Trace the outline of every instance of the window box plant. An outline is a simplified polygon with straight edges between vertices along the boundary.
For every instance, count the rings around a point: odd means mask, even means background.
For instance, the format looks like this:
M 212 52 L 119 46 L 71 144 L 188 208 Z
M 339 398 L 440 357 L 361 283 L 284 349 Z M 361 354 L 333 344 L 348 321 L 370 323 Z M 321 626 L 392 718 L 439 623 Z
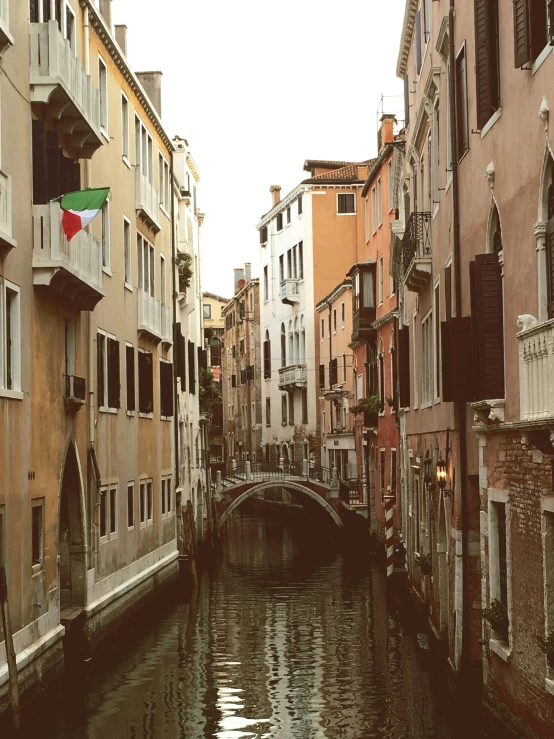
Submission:
M 486 621 L 495 632 L 502 636 L 502 638 L 507 640 L 508 634 L 508 614 L 506 606 L 497 599 L 492 599 L 490 607 L 482 609 L 482 619 Z
M 190 286 L 193 273 L 192 268 L 192 255 L 185 252 L 178 252 L 176 259 L 176 263 L 178 271 L 179 283 L 179 292 L 184 293 L 189 286 Z
M 415 556 L 415 562 L 417 567 L 419 567 L 423 576 L 428 576 L 432 575 L 433 570 L 432 561 L 432 553 L 422 554 L 423 555 L 417 554 Z
M 381 411 L 380 398 L 376 395 L 371 396 L 360 399 L 359 403 L 350 407 L 350 411 L 356 415 L 364 414 L 364 426 L 371 427 L 377 426 L 378 413 Z

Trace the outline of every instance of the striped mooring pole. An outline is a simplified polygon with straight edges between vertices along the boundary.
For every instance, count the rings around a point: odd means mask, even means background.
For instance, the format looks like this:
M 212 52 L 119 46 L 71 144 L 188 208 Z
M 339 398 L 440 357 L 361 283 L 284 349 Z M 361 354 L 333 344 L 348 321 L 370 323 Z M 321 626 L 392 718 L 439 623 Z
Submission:
M 386 495 L 384 496 L 385 506 L 385 535 L 386 557 L 387 578 L 393 575 L 394 565 L 394 544 L 393 521 L 393 512 L 394 496 L 391 494 L 389 485 Z

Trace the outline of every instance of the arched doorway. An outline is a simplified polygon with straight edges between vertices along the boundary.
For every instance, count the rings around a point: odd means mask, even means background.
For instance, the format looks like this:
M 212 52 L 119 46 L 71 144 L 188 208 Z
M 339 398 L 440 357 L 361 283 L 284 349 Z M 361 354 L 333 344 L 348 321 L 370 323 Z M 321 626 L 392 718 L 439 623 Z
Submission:
M 59 539 L 58 548 L 60 560 L 59 570 L 60 588 L 60 605 L 61 609 L 84 606 L 86 593 L 86 560 L 87 552 L 82 494 L 81 474 L 74 442 L 69 442 L 64 465 L 60 498 L 59 521 Z
M 444 500 L 441 495 L 439 506 L 439 517 L 437 545 L 439 572 L 439 593 L 440 615 L 440 629 L 443 633 L 448 627 L 448 563 L 447 559 L 448 555 L 448 546 L 445 509 Z

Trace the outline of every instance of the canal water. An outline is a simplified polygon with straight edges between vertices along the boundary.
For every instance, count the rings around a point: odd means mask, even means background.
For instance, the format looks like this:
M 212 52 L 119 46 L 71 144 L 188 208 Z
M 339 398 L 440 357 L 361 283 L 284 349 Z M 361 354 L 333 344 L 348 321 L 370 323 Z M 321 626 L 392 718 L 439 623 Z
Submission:
M 310 531 L 306 521 L 299 523 L 272 520 L 254 511 L 236 513 L 226 532 L 221 561 L 202 577 L 198 596 L 167 604 L 161 612 L 150 612 L 135 629 L 128 631 L 96 665 L 83 685 L 66 685 L 33 716 L 28 735 L 54 738 L 205 739 L 363 739 L 377 737 L 398 739 L 483 737 L 476 728 L 462 727 L 450 710 L 440 674 L 431 669 L 429 653 L 421 647 L 411 617 L 403 621 L 387 610 L 385 582 L 381 566 L 370 562 L 367 555 L 334 551 L 316 530 Z

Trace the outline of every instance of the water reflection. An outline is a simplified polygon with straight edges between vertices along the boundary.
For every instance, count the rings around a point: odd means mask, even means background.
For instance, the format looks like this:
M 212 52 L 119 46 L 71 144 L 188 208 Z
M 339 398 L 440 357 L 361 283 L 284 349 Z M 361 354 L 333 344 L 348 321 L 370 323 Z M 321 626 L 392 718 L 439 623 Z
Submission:
M 164 616 L 151 623 L 147 632 L 116 652 L 81 692 L 81 702 L 64 700 L 64 709 L 40 718 L 41 735 L 48 737 L 128 737 L 145 739 L 163 737 L 239 739 L 364 739 L 368 737 L 420 738 L 453 736 L 439 701 L 435 701 L 421 651 L 387 611 L 384 579 L 378 567 L 318 547 L 318 539 L 307 541 L 305 533 L 249 513 L 236 513 L 225 540 L 223 561 L 214 573 L 203 576 L 198 596 L 186 604 L 175 604 Z

